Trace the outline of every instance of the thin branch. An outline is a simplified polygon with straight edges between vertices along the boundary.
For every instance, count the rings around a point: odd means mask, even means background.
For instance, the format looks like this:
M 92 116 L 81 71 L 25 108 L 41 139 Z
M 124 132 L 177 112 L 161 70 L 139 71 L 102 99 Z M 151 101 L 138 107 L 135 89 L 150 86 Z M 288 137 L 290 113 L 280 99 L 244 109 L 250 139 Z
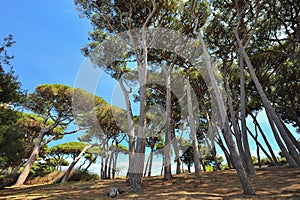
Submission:
M 150 21 L 153 17 L 156 11 L 156 4 L 155 0 L 152 0 L 152 7 L 153 5 L 152 11 L 148 17 L 147 18 L 145 22 L 142 27 L 143 31 L 146 27 L 150 22 Z

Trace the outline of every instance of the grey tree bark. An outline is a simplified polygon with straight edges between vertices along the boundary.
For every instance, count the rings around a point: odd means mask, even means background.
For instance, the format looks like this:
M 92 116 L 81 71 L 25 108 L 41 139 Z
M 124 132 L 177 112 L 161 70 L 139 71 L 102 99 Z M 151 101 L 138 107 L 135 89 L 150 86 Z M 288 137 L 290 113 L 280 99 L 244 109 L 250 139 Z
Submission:
M 45 132 L 44 130 L 41 130 L 39 134 L 33 150 L 25 165 L 25 167 L 19 176 L 16 183 L 15 182 L 14 186 L 19 186 L 23 185 L 27 178 L 29 174 L 33 164 L 36 160 L 42 146 L 42 142 L 44 138 Z
M 189 117 L 190 135 L 191 141 L 192 139 L 192 143 L 194 154 L 194 161 L 195 175 L 196 177 L 200 177 L 201 176 L 201 172 L 200 157 L 199 146 L 197 136 L 197 131 L 195 125 L 195 121 L 193 105 L 192 100 L 191 88 L 190 83 L 188 78 L 186 78 L 186 82 L 187 98 L 187 102 Z
M 87 145 L 89 146 L 85 146 L 78 156 L 77 156 L 69 166 L 66 172 L 63 177 L 61 182 L 67 182 L 67 180 L 72 170 L 76 164 L 88 149 L 92 148 L 95 145 Z
M 259 151 L 259 149 L 261 149 L 270 161 L 276 166 L 275 162 L 277 162 L 273 160 L 269 154 L 261 144 L 258 140 L 258 133 L 257 129 L 256 132 L 255 136 L 247 126 L 247 130 L 252 138 L 253 138 L 256 143 L 257 149 L 258 160 L 260 160 Z
M 262 100 L 264 107 L 266 111 L 270 116 L 273 120 L 281 135 L 289 151 L 289 152 L 296 162 L 299 167 L 300 165 L 300 156 L 296 148 L 291 140 L 287 134 L 284 126 L 281 120 L 276 113 L 262 87 L 255 73 L 255 71 L 252 65 L 249 57 L 245 49 L 240 40 L 237 31 L 236 33 L 236 37 L 237 41 L 240 51 L 243 56 L 248 67 L 248 70 L 253 81 L 255 85 Z
M 246 172 L 236 148 L 229 125 L 229 121 L 227 116 L 225 107 L 223 99 L 221 94 L 218 88 L 217 84 L 211 63 L 209 54 L 201 32 L 200 31 L 198 32 L 194 31 L 194 32 L 198 37 L 202 46 L 206 64 L 207 68 L 208 75 L 211 82 L 211 83 L 218 107 L 219 111 L 221 115 L 221 121 L 224 131 L 224 137 L 226 141 L 232 157 L 237 173 L 243 189 L 244 193 L 248 195 L 252 195 L 255 194 L 251 184 L 250 183 Z
M 174 127 L 172 122 L 172 143 L 173 149 L 175 153 L 176 169 L 176 174 L 180 174 L 182 173 L 181 166 L 182 165 L 179 153 L 179 148 L 177 139 L 175 135 L 175 132 Z
M 134 149 L 135 141 L 134 142 L 135 134 L 134 123 L 133 118 L 132 109 L 128 93 L 130 93 L 126 89 L 122 80 L 120 79 L 118 79 L 118 81 L 124 96 L 126 104 L 126 108 L 127 124 L 127 129 L 129 140 L 129 165 L 126 179 L 129 181 L 131 170 L 132 172 L 131 167 L 133 164 L 133 159 L 135 148 Z
M 166 109 L 165 113 L 166 125 L 165 146 L 164 151 L 164 160 L 163 158 L 164 164 L 164 180 L 168 180 L 172 179 L 171 164 L 171 145 L 172 145 L 171 141 L 172 133 L 171 114 L 171 67 L 169 67 L 167 66 L 165 70 L 166 76 Z
M 149 166 L 148 173 L 148 177 L 152 176 L 151 175 L 152 168 L 153 158 L 154 149 L 152 148 L 151 147 L 150 157 Z
M 261 134 L 268 149 L 268 150 L 270 153 L 272 157 L 273 162 L 274 160 L 274 165 L 277 166 L 279 166 L 279 164 L 272 148 L 266 136 L 261 127 L 256 118 L 250 110 L 249 114 L 252 118 L 254 121 L 254 122 Z
M 227 104 L 228 104 L 231 121 L 232 127 L 233 125 L 233 129 L 235 136 L 239 153 L 243 166 L 244 164 L 245 169 L 247 169 L 247 165 L 246 161 L 245 154 L 242 141 L 241 134 L 240 130 L 238 126 L 235 112 L 233 108 L 233 103 L 232 105 L 233 100 L 231 94 L 231 90 L 228 82 L 226 76 L 227 76 L 226 69 L 226 65 L 224 68 L 224 82 L 227 94 L 227 99 L 228 97 Z
M 252 160 L 250 149 L 248 141 L 247 129 L 246 124 L 246 102 L 245 83 L 244 63 L 243 55 L 242 57 L 240 54 L 240 100 L 241 120 L 241 132 L 243 144 L 244 155 L 244 159 L 246 163 L 246 169 L 249 175 L 254 175 L 256 174 Z
M 132 172 L 130 172 L 130 181 L 131 189 L 136 193 L 141 187 L 142 177 L 143 173 L 145 156 L 145 147 L 146 139 L 145 135 L 146 131 L 146 116 L 147 108 L 146 95 L 147 73 L 148 55 L 148 51 L 146 31 L 146 27 L 150 21 L 153 17 L 156 11 L 156 1 L 152 0 L 152 5 L 153 7 L 151 12 L 143 25 L 142 30 L 142 48 L 141 55 L 135 55 L 137 59 L 138 67 L 138 76 L 140 87 L 139 95 L 140 99 L 140 105 L 138 125 L 138 129 L 136 147 L 132 165 Z
M 278 144 L 280 148 L 280 149 L 286 158 L 287 162 L 288 162 L 290 167 L 299 167 L 298 165 L 292 156 L 291 156 L 281 140 L 281 139 L 277 131 L 273 121 L 270 114 L 267 112 L 266 112 L 268 120 L 269 120 L 269 123 L 273 132 L 275 139 Z

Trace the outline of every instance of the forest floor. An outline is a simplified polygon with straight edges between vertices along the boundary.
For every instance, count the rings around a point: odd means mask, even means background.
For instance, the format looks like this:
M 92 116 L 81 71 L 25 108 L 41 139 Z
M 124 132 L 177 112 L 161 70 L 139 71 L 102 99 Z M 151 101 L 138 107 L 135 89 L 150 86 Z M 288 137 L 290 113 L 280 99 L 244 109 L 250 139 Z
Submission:
M 100 199 L 109 199 L 107 192 L 110 187 L 117 187 L 124 192 L 114 199 L 156 199 L 208 199 L 300 199 L 300 169 L 294 169 L 286 167 L 268 167 L 257 170 L 257 175 L 250 177 L 251 181 L 256 192 L 256 196 L 248 196 L 243 194 L 239 181 L 236 174 L 235 170 L 231 170 L 205 173 L 203 172 L 201 178 L 195 178 L 193 174 L 174 175 L 174 179 L 170 181 L 164 181 L 160 176 L 145 178 L 143 180 L 143 185 L 141 191 L 137 194 L 132 193 L 129 188 L 124 179 L 91 181 L 87 182 L 75 182 L 43 185 L 25 186 L 15 188 L 11 187 L 0 190 L 0 199 L 65 199 Z

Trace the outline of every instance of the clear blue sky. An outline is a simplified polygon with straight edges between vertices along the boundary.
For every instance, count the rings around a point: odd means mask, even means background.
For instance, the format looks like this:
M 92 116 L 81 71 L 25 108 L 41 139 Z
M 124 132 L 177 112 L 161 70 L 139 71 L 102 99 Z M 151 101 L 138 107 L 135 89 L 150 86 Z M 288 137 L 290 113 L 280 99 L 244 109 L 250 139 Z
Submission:
M 37 85 L 45 83 L 60 83 L 72 86 L 78 69 L 81 64 L 84 60 L 84 56 L 80 53 L 80 48 L 87 44 L 88 32 L 91 28 L 87 20 L 79 18 L 73 1 L 69 0 L 45 0 L 41 1 L 37 0 L 21 1 L 17 0 L 1 1 L 0 12 L 1 23 L 0 34 L 1 40 L 9 34 L 13 34 L 16 44 L 8 51 L 15 56 L 12 62 L 14 69 L 22 84 L 23 89 L 27 89 L 32 92 Z
M 88 31 L 93 30 L 87 19 L 79 17 L 75 6 L 73 0 L 31 0 L 27 1 L 13 0 L 2 1 L 0 5 L 0 17 L 1 21 L 0 36 L 0 41 L 9 34 L 13 35 L 16 42 L 9 50 L 9 53 L 15 56 L 12 62 L 15 72 L 22 84 L 22 88 L 32 92 L 36 86 L 46 83 L 58 83 L 73 86 L 81 64 L 85 62 L 85 58 L 80 51 L 83 46 L 88 43 Z M 99 94 L 108 101 L 110 98 L 110 92 L 113 87 L 102 87 Z M 102 81 L 110 81 L 105 76 Z

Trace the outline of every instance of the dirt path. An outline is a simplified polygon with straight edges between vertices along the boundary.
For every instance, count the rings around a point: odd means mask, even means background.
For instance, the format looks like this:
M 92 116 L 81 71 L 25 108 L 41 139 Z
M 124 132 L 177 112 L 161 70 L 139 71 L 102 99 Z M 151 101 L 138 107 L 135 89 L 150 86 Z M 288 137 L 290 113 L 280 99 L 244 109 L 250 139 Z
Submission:
M 207 173 L 203 173 L 201 178 L 197 179 L 191 174 L 175 176 L 173 180 L 167 182 L 163 181 L 161 177 L 144 178 L 143 183 L 143 189 L 137 194 L 131 193 L 128 186 L 124 180 L 111 180 L 57 184 L 33 186 L 24 186 L 20 188 L 7 188 L 0 191 L 0 199 L 68 199 L 72 200 L 77 199 L 108 199 L 107 192 L 108 188 L 113 187 L 117 187 L 126 192 L 120 195 L 115 199 L 145 199 L 149 200 L 164 199 L 247 199 L 300 199 L 300 169 L 293 169 L 285 167 L 273 168 L 259 169 L 257 176 L 251 176 L 251 181 L 256 191 L 257 195 L 253 196 L 247 196 L 242 194 L 242 190 L 234 170 Z

